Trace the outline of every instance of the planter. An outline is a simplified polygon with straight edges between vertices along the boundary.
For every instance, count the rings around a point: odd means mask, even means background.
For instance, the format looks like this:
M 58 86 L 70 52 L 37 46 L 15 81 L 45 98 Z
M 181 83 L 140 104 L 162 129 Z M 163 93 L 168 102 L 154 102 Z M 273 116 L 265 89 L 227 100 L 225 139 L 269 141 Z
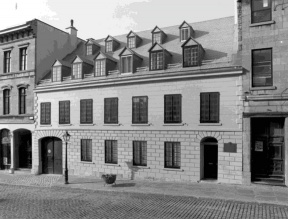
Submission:
M 117 184 L 115 183 L 116 179 L 116 176 L 118 175 L 114 174 L 103 174 L 101 177 L 105 183 L 104 185 L 107 184 L 114 184 L 112 183 Z

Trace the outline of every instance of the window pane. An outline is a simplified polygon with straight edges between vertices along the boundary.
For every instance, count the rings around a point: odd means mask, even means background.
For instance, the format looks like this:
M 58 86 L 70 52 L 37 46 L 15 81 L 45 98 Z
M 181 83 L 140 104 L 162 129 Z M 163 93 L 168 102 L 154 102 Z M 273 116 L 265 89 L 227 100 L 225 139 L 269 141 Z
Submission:
M 19 91 L 19 114 L 25 114 L 26 112 L 26 88 L 20 88 Z
M 3 92 L 3 114 L 5 115 L 10 113 L 10 91 L 9 89 L 5 89 Z
M 168 168 L 180 168 L 181 164 L 181 152 L 180 143 L 178 142 L 165 142 L 165 159 L 164 157 L 165 167 Z
M 200 96 L 200 122 L 203 123 L 218 123 L 219 121 L 219 115 L 220 99 L 220 95 L 218 92 L 214 92 L 212 93 L 201 93 Z
M 107 41 L 106 44 L 106 52 L 110 52 L 113 51 L 112 44 L 113 46 L 112 41 Z
M 265 49 L 261 50 L 256 50 L 252 51 L 252 86 L 255 87 L 267 86 L 271 86 L 273 85 L 272 80 L 272 49 Z
M 194 47 L 190 47 L 184 48 L 184 67 L 196 66 L 199 65 L 198 62 L 198 46 L 192 46 Z
M 181 123 L 181 95 L 165 95 L 164 98 L 164 123 Z
M 81 139 L 81 161 L 87 161 L 91 162 L 92 160 L 92 140 L 90 139 Z
M 142 166 L 147 166 L 147 142 L 145 141 L 133 141 L 133 165 Z
M 104 101 L 104 123 L 110 123 L 117 124 L 118 122 L 118 98 L 105 98 Z
M 80 100 L 80 123 L 83 124 L 88 124 L 93 123 L 93 100 L 91 99 L 87 100 Z
M 105 140 L 105 163 L 112 163 L 117 164 L 118 162 L 118 158 L 117 141 L 115 140 Z
M 133 97 L 132 100 L 132 123 L 148 123 L 148 97 Z
M 92 45 L 87 45 L 86 50 L 87 48 L 87 55 L 92 55 Z
M 70 101 L 60 101 L 59 104 L 59 124 L 69 124 L 70 122 Z
M 20 48 L 20 71 L 26 70 L 27 66 L 27 48 Z
M 251 6 L 252 13 L 251 11 L 252 17 L 252 23 L 255 23 L 269 21 L 272 19 L 271 1 L 272 0 L 252 0 L 252 8 Z
M 50 124 L 51 122 L 51 103 L 41 103 L 40 116 L 40 124 Z

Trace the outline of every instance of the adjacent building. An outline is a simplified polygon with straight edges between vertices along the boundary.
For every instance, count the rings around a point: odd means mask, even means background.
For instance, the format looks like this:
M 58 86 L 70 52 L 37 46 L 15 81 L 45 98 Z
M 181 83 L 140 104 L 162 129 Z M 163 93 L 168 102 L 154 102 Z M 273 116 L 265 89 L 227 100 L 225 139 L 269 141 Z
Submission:
M 237 55 L 238 45 L 238 32 L 233 17 L 219 19 L 195 23 L 184 22 L 178 25 L 164 28 L 157 26 L 150 31 L 132 32 L 118 36 L 108 36 L 104 39 L 97 40 L 90 38 L 85 43 L 81 41 L 73 52 L 64 57 L 54 56 L 54 61 L 49 63 L 49 72 L 40 80 L 35 89 L 35 131 L 33 135 L 33 173 L 41 174 L 46 173 L 63 174 L 65 157 L 63 135 L 66 130 L 71 136 L 68 146 L 68 164 L 69 174 L 98 176 L 103 173 L 115 173 L 125 178 L 138 178 L 160 180 L 196 181 L 210 179 L 223 183 L 243 183 L 242 170 L 242 155 L 243 151 L 242 136 L 243 125 L 242 120 L 243 102 L 242 83 L 243 71 Z
M 34 115 L 34 94 L 33 90 L 36 83 L 46 75 L 50 70 L 51 65 L 54 61 L 55 57 L 62 58 L 75 49 L 80 41 L 77 37 L 76 30 L 72 25 L 70 28 L 71 34 L 64 32 L 41 21 L 35 19 L 27 22 L 21 25 L 11 27 L 0 31 L 0 86 L 1 90 L 0 101 L 0 134 L 1 138 L 0 153 L 0 168 L 10 170 L 11 174 L 16 169 L 32 169 L 32 160 L 33 140 L 31 136 L 34 131 L 35 126 Z

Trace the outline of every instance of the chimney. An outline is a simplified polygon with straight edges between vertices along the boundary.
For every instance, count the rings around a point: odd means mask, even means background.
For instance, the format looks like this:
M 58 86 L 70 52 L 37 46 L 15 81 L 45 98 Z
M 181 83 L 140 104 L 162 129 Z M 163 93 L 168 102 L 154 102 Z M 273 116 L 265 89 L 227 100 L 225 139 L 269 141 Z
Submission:
M 78 31 L 74 26 L 74 22 L 72 18 L 70 22 L 71 22 L 71 23 L 70 27 L 66 28 L 67 30 L 68 28 L 68 33 L 70 34 L 71 44 L 76 47 L 77 45 L 77 31 Z

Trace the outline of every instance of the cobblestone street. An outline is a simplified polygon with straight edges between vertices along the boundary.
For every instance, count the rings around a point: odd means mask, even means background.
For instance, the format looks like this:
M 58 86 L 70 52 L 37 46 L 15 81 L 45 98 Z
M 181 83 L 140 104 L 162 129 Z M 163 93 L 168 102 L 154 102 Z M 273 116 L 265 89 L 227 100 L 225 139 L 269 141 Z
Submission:
M 129 193 L 109 191 L 95 191 L 57 187 L 39 187 L 7 185 L 0 185 L 0 219 L 47 218 L 143 218 L 227 218 L 231 219 L 236 218 L 262 218 L 288 218 L 288 207 L 275 205 L 246 203 L 240 202 L 201 198 L 172 196 L 152 194 Z

